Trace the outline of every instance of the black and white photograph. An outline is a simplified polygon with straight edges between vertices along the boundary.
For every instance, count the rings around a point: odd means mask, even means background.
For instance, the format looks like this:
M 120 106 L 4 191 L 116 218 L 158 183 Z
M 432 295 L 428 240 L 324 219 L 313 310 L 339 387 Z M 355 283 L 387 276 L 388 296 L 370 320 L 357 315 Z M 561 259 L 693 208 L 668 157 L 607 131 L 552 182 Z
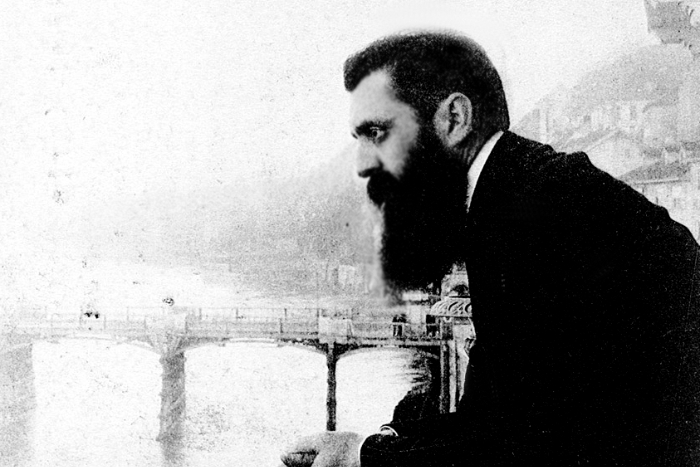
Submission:
M 3 0 L 0 4 L 0 467 L 109 467 L 437 467 L 552 466 L 699 467 L 700 459 L 700 0 L 666 0 L 239 0 Z

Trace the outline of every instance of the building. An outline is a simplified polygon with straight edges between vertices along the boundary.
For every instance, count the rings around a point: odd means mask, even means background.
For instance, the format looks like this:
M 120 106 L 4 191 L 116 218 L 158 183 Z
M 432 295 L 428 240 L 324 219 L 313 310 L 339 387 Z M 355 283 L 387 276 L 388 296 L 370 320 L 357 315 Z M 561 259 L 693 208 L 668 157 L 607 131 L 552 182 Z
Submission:
M 628 133 L 616 128 L 607 128 L 591 132 L 583 136 L 572 138 L 561 145 L 558 149 L 569 152 L 583 151 L 588 155 L 594 165 L 616 177 L 620 176 L 649 163 L 647 154 L 638 139 L 631 137 Z
M 675 143 L 679 141 L 678 134 L 678 115 L 679 113 L 677 97 L 672 96 L 669 98 L 656 100 L 647 104 L 643 110 L 642 127 L 642 142 L 646 147 L 655 148 L 661 148 Z
M 559 88 L 554 92 L 537 102 L 534 108 L 522 118 L 514 128 L 517 133 L 525 137 L 547 144 L 551 144 L 561 140 L 569 134 L 569 130 L 571 123 L 567 114 L 568 91 L 563 88 Z
M 700 158 L 695 157 L 695 151 L 681 145 L 664 149 L 664 157 L 658 161 L 633 170 L 619 178 L 629 184 L 651 201 L 666 208 L 672 218 L 686 226 L 692 233 L 696 239 L 700 239 Z

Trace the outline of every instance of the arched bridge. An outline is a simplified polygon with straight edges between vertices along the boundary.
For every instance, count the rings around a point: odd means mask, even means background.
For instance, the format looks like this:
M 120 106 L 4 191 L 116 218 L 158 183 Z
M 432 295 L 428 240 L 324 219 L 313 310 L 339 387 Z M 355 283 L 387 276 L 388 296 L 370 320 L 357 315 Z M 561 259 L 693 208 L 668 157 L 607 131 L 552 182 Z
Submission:
M 349 310 L 286 308 L 208 308 L 161 307 L 155 308 L 130 308 L 105 312 L 74 315 L 37 313 L 5 318 L 2 329 L 5 341 L 14 343 L 9 352 L 20 348 L 31 355 L 31 342 L 40 339 L 55 340 L 69 338 L 108 339 L 145 346 L 161 355 L 160 361 L 163 366 L 159 439 L 166 440 L 180 435 L 185 406 L 185 351 L 202 345 L 232 341 L 268 341 L 288 345 L 301 345 L 325 354 L 328 369 L 327 404 L 327 430 L 334 430 L 336 421 L 336 365 L 339 358 L 348 352 L 377 347 L 418 347 L 440 358 L 443 370 L 443 406 L 447 409 L 454 404 L 454 382 L 450 380 L 455 362 L 452 330 L 449 324 L 440 322 L 429 324 L 392 319 L 397 313 L 396 309 L 359 314 Z
M 14 319 L 7 319 L 3 324 L 4 332 L 30 336 L 36 339 L 85 338 L 104 338 L 122 341 L 132 341 L 150 345 L 155 351 L 159 351 L 165 335 L 188 341 L 189 345 L 180 350 L 185 350 L 190 346 L 213 341 L 266 339 L 272 341 L 307 344 L 315 347 L 331 342 L 352 346 L 436 346 L 442 338 L 444 330 L 435 324 L 392 322 L 391 314 L 377 314 L 365 316 L 346 310 L 339 310 L 300 308 L 183 308 L 179 309 L 145 308 L 131 308 L 118 313 L 102 313 L 86 315 L 44 314 L 24 315 Z

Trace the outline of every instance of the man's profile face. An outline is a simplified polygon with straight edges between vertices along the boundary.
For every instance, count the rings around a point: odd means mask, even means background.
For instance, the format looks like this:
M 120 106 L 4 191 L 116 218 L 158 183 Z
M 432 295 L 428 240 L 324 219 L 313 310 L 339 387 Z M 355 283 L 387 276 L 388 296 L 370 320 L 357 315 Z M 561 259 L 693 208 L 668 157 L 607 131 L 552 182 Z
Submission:
M 376 71 L 365 77 L 351 94 L 351 111 L 350 122 L 353 136 L 359 141 L 358 156 L 358 173 L 363 177 L 365 172 L 380 168 L 398 179 L 402 175 L 410 150 L 415 144 L 420 127 L 416 114 L 412 107 L 396 98 L 391 85 L 391 78 L 385 70 Z
M 386 286 L 393 291 L 424 289 L 444 276 L 459 256 L 466 214 L 466 170 L 461 163 L 447 152 L 436 135 L 432 123 L 422 123 L 412 107 L 396 98 L 387 71 L 376 71 L 364 78 L 351 94 L 351 112 L 350 121 L 353 135 L 358 141 L 358 175 L 368 179 L 367 190 L 369 198 L 381 213 L 382 223 L 381 247 L 379 252 L 382 275 Z

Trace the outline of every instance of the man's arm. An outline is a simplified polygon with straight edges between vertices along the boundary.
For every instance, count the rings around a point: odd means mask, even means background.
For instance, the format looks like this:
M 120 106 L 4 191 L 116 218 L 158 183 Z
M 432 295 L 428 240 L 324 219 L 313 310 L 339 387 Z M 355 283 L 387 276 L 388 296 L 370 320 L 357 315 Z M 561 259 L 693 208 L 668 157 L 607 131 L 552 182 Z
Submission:
M 469 446 L 473 445 L 473 437 L 468 426 L 458 414 L 448 414 L 428 419 L 422 419 L 407 423 L 391 425 L 396 431 L 396 435 L 376 434 L 367 437 L 362 445 L 360 457 L 362 467 L 372 467 L 376 466 L 389 467 L 408 467 L 412 466 L 443 467 L 454 465 L 464 462 L 466 458 L 470 456 Z
M 378 433 L 365 438 L 359 436 L 351 443 L 344 441 L 350 434 L 328 432 L 302 439 L 283 455 L 286 465 L 290 467 L 319 467 L 337 464 L 324 464 L 325 459 L 342 458 L 344 462 L 336 465 L 350 466 L 361 459 L 362 467 L 378 467 L 447 466 L 467 462 L 473 462 L 482 457 L 481 452 L 488 452 L 489 429 L 483 422 L 489 409 L 489 369 L 484 352 L 477 343 L 471 350 L 465 385 L 465 395 L 460 402 L 457 412 L 432 417 L 387 424 L 397 436 L 390 436 Z M 309 463 L 300 462 L 304 456 L 290 454 L 304 452 L 315 454 Z M 312 465 L 317 453 L 327 451 L 337 453 L 321 457 Z M 347 453 L 338 447 L 347 447 Z
M 362 467 L 385 466 L 445 466 L 464 463 L 475 463 L 488 451 L 490 431 L 486 423 L 491 405 L 489 386 L 489 369 L 484 352 L 477 342 L 470 351 L 468 368 L 464 386 L 464 395 L 458 406 L 457 412 L 438 416 L 387 424 L 398 436 L 371 435 L 362 445 L 361 456 Z

